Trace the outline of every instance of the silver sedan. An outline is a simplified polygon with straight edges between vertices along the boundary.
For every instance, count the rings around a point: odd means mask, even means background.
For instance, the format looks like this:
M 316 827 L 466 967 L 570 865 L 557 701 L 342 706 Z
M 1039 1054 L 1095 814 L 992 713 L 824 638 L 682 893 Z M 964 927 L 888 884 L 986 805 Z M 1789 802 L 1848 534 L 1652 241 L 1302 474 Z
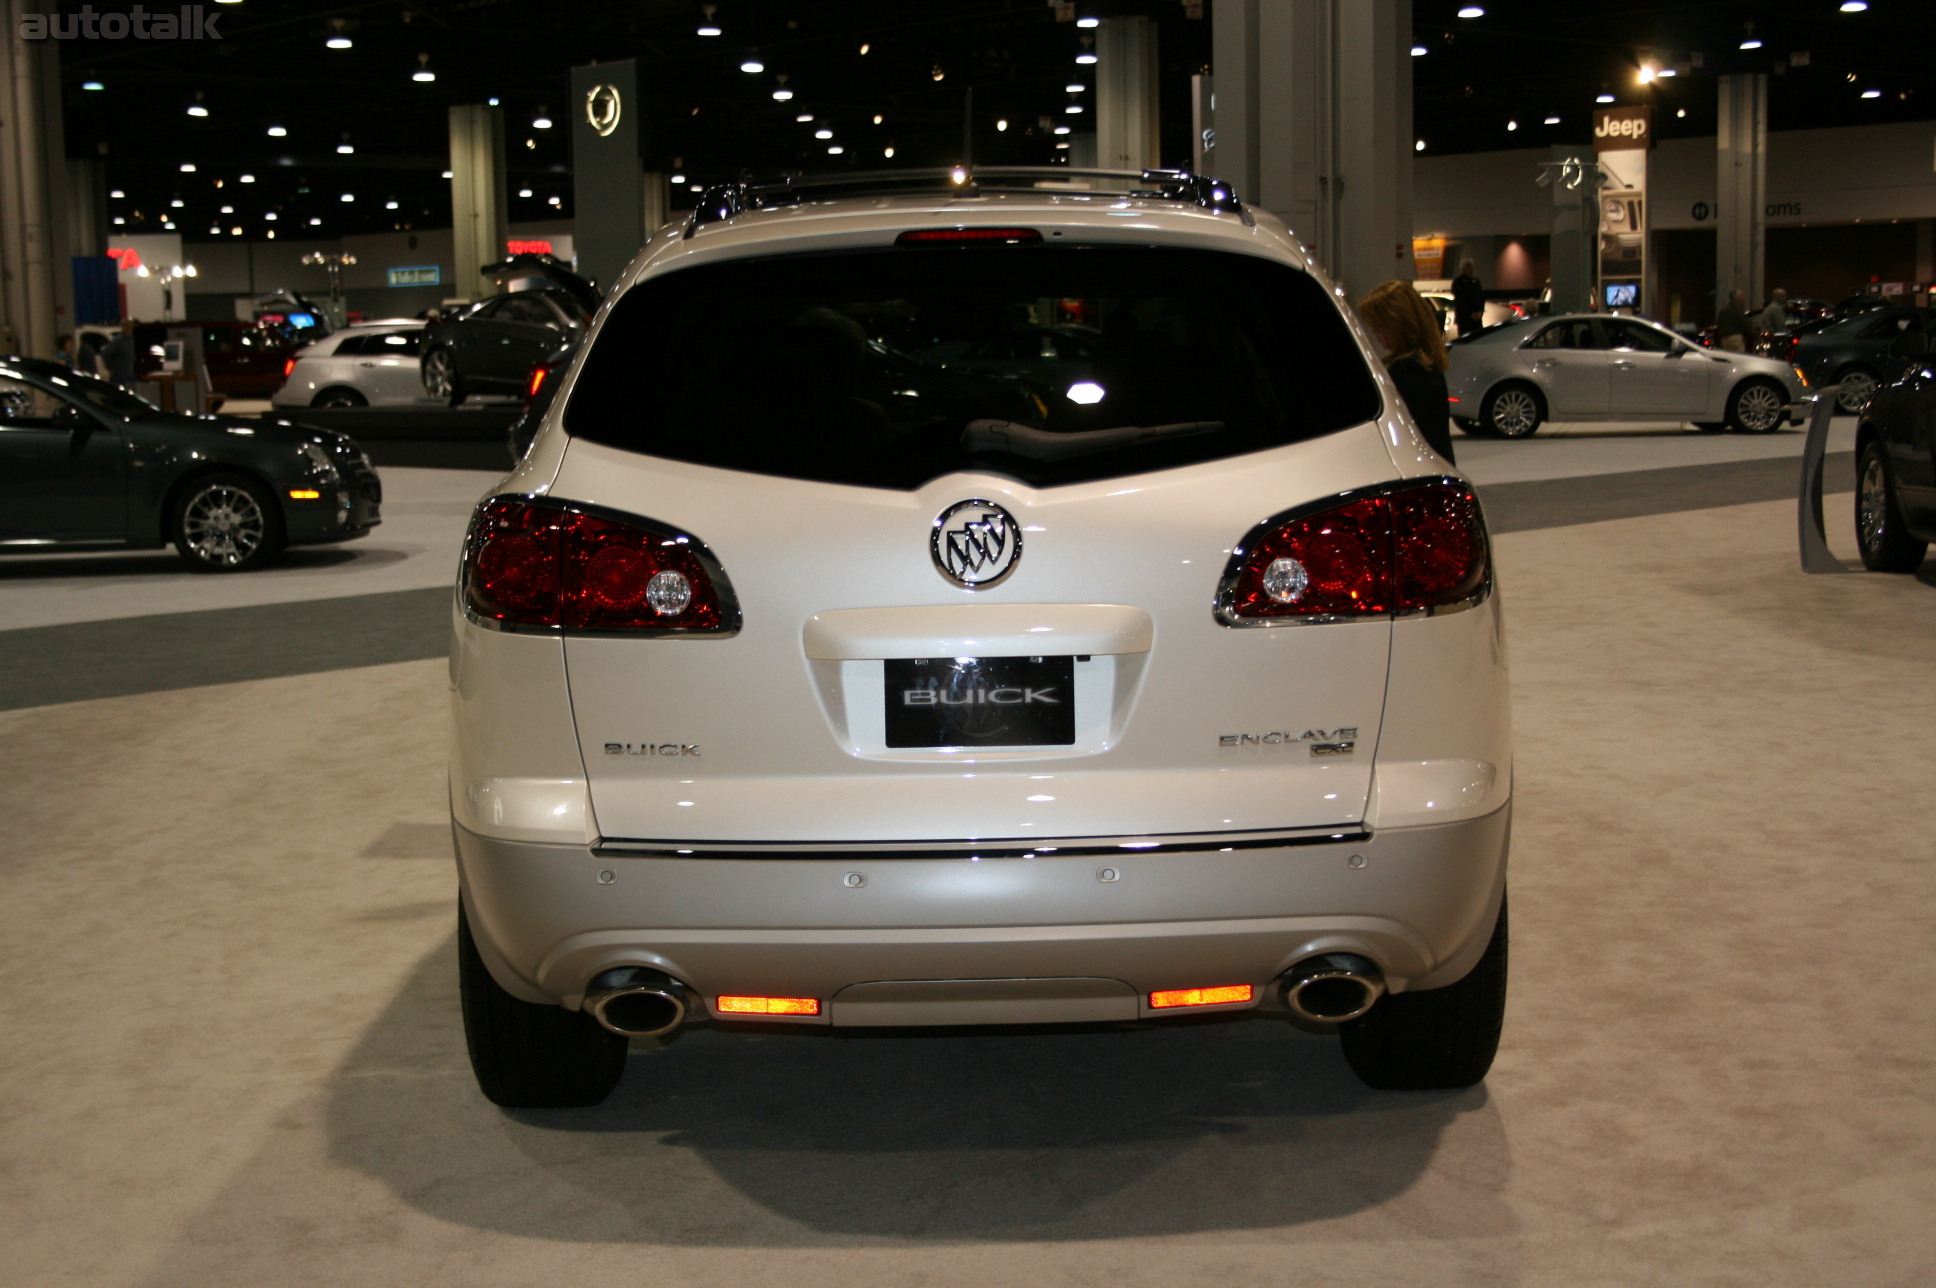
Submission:
M 299 350 L 287 366 L 284 383 L 271 400 L 276 407 L 347 408 L 351 407 L 422 404 L 436 407 L 442 403 L 425 395 L 420 379 L 419 359 L 424 323 L 415 319 L 398 319 L 383 322 L 360 324 L 341 329 Z
M 1447 381 L 1452 415 L 1466 432 L 1517 438 L 1533 434 L 1543 422 L 1634 421 L 1691 422 L 1702 430 L 1765 433 L 1779 429 L 1806 388 L 1806 380 L 1796 368 L 1774 359 L 1702 348 L 1653 323 L 1630 317 L 1577 314 L 1537 318 L 1490 330 L 1451 346 Z

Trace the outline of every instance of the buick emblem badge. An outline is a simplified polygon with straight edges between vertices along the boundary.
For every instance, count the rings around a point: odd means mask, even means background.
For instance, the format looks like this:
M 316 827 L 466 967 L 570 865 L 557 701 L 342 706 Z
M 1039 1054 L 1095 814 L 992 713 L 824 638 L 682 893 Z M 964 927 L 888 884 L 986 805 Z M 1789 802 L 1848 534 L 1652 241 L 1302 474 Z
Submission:
M 949 581 L 970 591 L 993 586 L 1007 578 L 1019 561 L 1022 548 L 1021 530 L 1008 512 L 995 503 L 979 499 L 961 501 L 945 509 L 933 522 L 930 541 L 931 555 L 938 571 Z

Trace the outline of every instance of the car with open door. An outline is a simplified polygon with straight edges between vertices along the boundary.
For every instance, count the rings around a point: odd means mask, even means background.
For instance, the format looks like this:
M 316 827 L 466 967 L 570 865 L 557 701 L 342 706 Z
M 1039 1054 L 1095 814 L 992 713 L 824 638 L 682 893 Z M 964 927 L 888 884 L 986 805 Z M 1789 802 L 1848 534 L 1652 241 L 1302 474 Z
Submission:
M 427 323 L 423 336 L 420 373 L 424 390 L 433 398 L 456 406 L 473 394 L 524 395 L 535 368 L 552 363 L 575 347 L 601 303 L 596 287 L 549 254 L 523 254 L 479 270 L 508 287 L 503 293 L 452 309 Z

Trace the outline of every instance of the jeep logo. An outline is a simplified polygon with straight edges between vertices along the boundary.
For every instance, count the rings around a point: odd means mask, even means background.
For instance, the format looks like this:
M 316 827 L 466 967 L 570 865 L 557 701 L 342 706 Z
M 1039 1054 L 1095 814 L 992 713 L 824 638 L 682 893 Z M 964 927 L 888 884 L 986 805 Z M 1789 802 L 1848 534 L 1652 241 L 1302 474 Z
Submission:
M 1651 107 L 1628 107 L 1622 108 L 1599 109 L 1594 115 L 1593 139 L 1596 151 L 1601 151 L 1651 147 Z

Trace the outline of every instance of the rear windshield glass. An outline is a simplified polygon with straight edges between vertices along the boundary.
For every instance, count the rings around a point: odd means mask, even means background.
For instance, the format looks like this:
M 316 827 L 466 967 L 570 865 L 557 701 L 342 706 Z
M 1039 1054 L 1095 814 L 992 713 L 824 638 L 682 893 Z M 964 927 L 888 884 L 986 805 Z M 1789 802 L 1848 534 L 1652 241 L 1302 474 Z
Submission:
M 1041 485 L 1105 478 L 1242 454 L 1336 431 L 1377 417 L 1381 400 L 1357 344 L 1324 289 L 1300 270 L 1256 257 L 1169 248 L 1033 247 L 909 249 L 735 260 L 672 272 L 640 284 L 614 306 L 572 392 L 564 423 L 572 435 L 631 451 L 735 470 L 907 490 L 948 472 L 985 469 Z

